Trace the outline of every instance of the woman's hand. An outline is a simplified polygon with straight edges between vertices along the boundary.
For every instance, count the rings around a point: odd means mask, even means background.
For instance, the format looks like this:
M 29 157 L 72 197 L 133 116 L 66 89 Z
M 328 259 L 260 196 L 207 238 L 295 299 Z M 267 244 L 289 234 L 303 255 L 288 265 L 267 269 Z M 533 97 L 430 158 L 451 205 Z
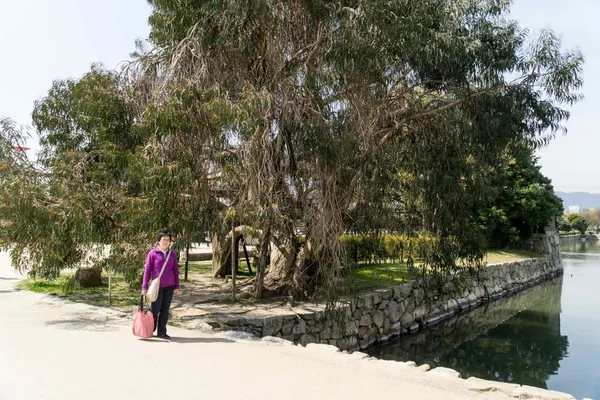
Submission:
M 147 294 L 147 290 L 143 290 L 142 288 L 141 294 L 144 296 L 148 295 Z
M 179 289 L 175 289 L 174 294 L 177 295 L 179 294 L 180 290 Z

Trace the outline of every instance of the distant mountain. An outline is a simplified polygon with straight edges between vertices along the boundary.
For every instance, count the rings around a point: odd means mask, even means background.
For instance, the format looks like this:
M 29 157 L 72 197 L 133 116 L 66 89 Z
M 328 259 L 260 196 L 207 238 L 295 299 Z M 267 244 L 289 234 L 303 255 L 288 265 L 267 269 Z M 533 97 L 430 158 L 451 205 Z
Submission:
M 557 191 L 556 194 L 558 196 L 562 199 L 565 210 L 570 206 L 573 205 L 573 206 L 578 205 L 583 209 L 588 209 L 592 208 L 600 210 L 600 194 L 591 193 L 585 192 L 575 192 L 569 193 Z

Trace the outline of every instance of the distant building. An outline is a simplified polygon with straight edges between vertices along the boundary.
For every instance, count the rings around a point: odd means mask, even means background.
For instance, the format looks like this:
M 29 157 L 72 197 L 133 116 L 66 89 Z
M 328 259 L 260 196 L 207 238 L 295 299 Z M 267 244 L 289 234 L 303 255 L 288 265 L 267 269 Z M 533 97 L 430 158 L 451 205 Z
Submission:
M 568 206 L 568 214 L 577 214 L 581 213 L 581 207 L 578 205 L 574 205 L 572 206 Z

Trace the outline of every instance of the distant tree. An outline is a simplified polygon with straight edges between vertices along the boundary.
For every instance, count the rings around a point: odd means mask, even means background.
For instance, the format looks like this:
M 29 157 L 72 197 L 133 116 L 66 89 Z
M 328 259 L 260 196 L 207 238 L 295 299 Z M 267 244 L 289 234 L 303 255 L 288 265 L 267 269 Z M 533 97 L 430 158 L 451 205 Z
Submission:
M 23 145 L 28 136 L 22 127 L 18 126 L 12 119 L 0 115 L 0 163 L 7 168 L 12 164 L 16 164 L 22 161 L 24 161 L 22 152 L 18 151 L 18 147 Z M 10 171 L 6 170 L 0 174 L 0 178 L 9 176 Z
M 583 235 L 586 231 L 589 225 L 584 216 L 579 214 L 569 214 L 567 217 L 567 221 L 572 227 L 574 229 L 578 231 Z
M 487 234 L 488 244 L 492 247 L 503 247 L 517 242 L 530 236 L 533 232 L 544 229 L 551 220 L 563 213 L 563 207 L 561 199 L 555 194 L 550 180 L 541 173 L 541 169 L 532 147 L 524 144 L 510 145 L 502 158 L 499 166 L 496 171 L 495 180 L 493 187 L 495 193 L 491 206 L 480 211 L 479 216 L 483 228 Z
M 31 171 L 32 166 L 22 151 L 19 151 L 19 147 L 24 145 L 28 136 L 23 128 L 18 125 L 11 119 L 6 117 L 0 116 L 0 226 L 4 229 L 0 229 L 0 247 L 5 249 L 10 247 L 14 240 L 9 233 L 9 228 L 13 221 L 19 216 L 14 206 L 24 200 L 19 192 L 14 190 L 23 181 L 25 176 Z
M 588 210 L 582 214 L 586 221 L 588 222 L 589 226 L 596 230 L 600 230 L 600 211 L 596 210 Z
M 571 225 L 567 222 L 566 217 L 566 215 L 557 218 L 557 229 L 561 232 L 569 232 L 573 229 Z

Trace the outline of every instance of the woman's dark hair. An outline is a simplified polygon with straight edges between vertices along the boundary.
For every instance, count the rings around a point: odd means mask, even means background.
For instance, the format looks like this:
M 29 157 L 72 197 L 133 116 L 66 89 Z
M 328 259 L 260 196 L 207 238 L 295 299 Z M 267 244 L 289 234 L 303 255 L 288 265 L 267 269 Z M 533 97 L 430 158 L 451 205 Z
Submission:
M 157 238 L 157 242 L 160 242 L 161 238 L 165 236 L 168 236 L 171 242 L 172 240 L 172 235 L 167 231 L 160 231 L 158 234 Z

